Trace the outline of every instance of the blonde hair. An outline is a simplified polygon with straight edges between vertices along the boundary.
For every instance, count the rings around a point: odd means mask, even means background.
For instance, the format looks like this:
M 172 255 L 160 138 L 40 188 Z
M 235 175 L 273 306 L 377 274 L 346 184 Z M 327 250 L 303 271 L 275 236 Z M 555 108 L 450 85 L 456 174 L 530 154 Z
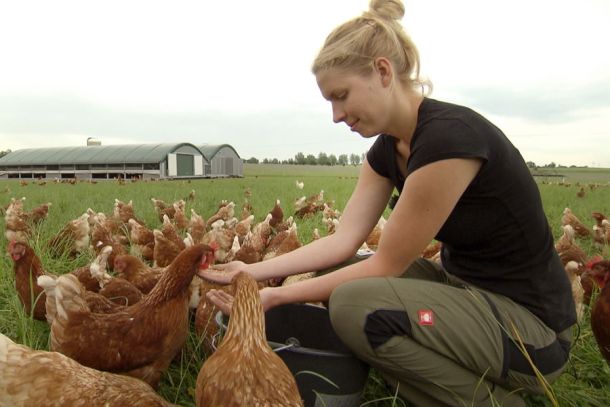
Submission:
M 384 57 L 391 62 L 399 80 L 407 85 L 431 88 L 430 81 L 420 79 L 420 67 L 419 54 L 415 45 L 404 30 L 400 22 L 405 12 L 404 6 L 400 0 L 370 0 L 369 9 L 360 16 L 346 22 L 334 29 L 327 37 L 322 48 L 313 63 L 312 70 L 314 74 L 330 68 L 341 68 L 365 75 L 369 74 L 373 71 L 375 58 Z

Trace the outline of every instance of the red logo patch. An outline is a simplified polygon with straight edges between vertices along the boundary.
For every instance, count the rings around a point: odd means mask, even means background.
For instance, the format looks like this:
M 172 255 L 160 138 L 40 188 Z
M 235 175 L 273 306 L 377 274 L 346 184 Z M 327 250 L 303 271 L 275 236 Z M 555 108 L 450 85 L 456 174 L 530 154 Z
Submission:
M 430 310 L 420 310 L 418 311 L 419 317 L 419 324 L 422 325 L 434 325 L 434 315 L 432 311 Z

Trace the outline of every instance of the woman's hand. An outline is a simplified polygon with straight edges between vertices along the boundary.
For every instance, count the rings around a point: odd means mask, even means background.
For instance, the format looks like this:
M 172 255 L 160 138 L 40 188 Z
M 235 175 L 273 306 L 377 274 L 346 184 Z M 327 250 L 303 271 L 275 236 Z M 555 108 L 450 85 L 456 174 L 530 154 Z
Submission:
M 233 301 L 233 297 L 229 294 L 221 290 L 212 289 L 206 293 L 206 300 L 210 303 L 214 305 L 224 313 L 222 314 L 229 315 L 232 307 Z
M 243 262 L 239 261 L 234 261 L 224 264 L 219 264 L 215 265 L 208 269 L 203 270 L 199 270 L 197 273 L 198 276 L 208 281 L 219 284 L 230 284 L 233 278 L 237 273 L 241 271 L 245 271 L 244 267 L 247 265 Z
M 227 293 L 221 290 L 211 289 L 206 295 L 206 300 L 214 305 L 222 311 L 226 315 L 230 315 L 231 309 L 234 301 L 234 297 Z M 259 291 L 261 301 L 264 312 L 276 305 L 277 304 L 273 304 L 273 290 L 276 288 L 267 287 L 260 290 Z

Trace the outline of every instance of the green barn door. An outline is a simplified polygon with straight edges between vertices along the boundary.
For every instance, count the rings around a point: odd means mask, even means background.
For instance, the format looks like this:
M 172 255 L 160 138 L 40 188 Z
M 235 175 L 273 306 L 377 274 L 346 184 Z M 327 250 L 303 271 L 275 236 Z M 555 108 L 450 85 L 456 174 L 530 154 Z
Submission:
M 177 176 L 194 176 L 194 156 L 186 154 L 177 154 Z

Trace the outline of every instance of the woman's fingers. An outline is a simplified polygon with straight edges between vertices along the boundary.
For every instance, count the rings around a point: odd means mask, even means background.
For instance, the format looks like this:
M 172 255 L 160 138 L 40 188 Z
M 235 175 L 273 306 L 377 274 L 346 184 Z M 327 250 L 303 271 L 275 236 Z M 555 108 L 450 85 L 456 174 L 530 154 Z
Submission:
M 224 270 L 227 268 L 227 264 L 223 263 L 219 263 L 221 264 L 215 264 L 211 266 L 210 265 L 210 269 L 223 271 Z
M 230 284 L 233 274 L 226 271 L 208 269 L 204 270 L 197 270 L 197 276 L 208 281 L 221 284 Z

